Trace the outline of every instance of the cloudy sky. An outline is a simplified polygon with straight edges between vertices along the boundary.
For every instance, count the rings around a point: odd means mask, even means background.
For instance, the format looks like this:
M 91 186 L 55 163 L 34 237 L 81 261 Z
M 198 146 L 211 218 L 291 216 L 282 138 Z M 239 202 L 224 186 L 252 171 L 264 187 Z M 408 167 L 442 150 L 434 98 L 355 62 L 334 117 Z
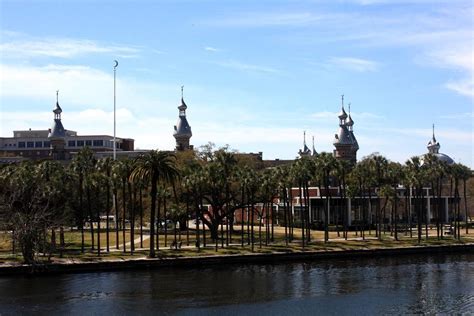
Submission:
M 294 158 L 301 147 L 305 129 L 309 143 L 314 135 L 317 151 L 333 151 L 332 143 L 337 127 L 342 93 L 351 105 L 355 133 L 360 145 L 359 158 L 377 151 L 392 160 L 402 162 L 414 155 L 425 153 L 433 122 L 442 151 L 457 161 L 473 167 L 474 34 L 473 2 L 469 0 L 398 0 L 216 1 L 154 1 L 138 0 L 96 1 L 2 0 L 0 4 L 0 75 L 1 137 L 12 136 L 12 131 L 22 129 L 46 129 L 52 124 L 56 93 L 59 89 L 64 126 L 81 134 L 113 134 L 113 59 L 118 60 L 117 77 L 117 136 L 135 138 L 137 148 L 173 149 L 174 143 L 172 132 L 177 119 L 182 84 L 188 108 L 188 118 L 193 131 L 192 145 L 199 146 L 210 141 L 220 145 L 228 145 L 243 152 L 264 152 L 264 158 Z

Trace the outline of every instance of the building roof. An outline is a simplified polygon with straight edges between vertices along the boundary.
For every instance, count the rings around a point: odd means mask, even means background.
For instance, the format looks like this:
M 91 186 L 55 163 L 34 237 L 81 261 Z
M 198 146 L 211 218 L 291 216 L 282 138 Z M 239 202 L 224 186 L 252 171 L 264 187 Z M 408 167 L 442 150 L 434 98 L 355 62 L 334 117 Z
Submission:
M 186 112 L 187 106 L 182 96 L 181 100 L 181 104 L 178 107 L 179 111 L 180 111 L 177 125 L 174 126 L 174 131 L 173 135 L 175 138 L 182 137 L 191 137 L 192 135 L 191 127 L 188 122 L 186 118 Z
M 345 125 L 341 125 L 339 129 L 339 130 L 338 134 L 335 134 L 335 139 L 333 143 L 335 145 L 353 145 L 354 141 L 353 142 L 354 138 L 351 135 L 351 133 Z
M 54 123 L 48 135 L 48 138 L 65 138 L 66 136 L 66 132 L 64 128 L 60 119 L 54 119 Z
M 338 115 L 339 119 L 344 121 L 347 117 L 347 114 L 344 108 L 344 106 L 342 106 L 340 114 Z
M 346 125 L 350 127 L 352 127 L 354 125 L 354 121 L 353 121 L 351 116 L 349 113 L 348 120 L 346 121 Z
M 191 127 L 190 126 L 185 116 L 180 116 L 178 120 L 178 122 L 176 126 L 174 126 L 174 131 L 173 136 L 175 137 L 184 136 L 191 137 L 192 135 Z

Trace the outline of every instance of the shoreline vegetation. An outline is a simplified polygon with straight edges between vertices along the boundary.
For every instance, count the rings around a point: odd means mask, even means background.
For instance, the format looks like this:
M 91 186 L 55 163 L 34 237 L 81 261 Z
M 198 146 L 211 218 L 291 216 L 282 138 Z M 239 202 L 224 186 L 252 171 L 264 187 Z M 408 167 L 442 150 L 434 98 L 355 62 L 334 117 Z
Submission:
M 387 248 L 395 249 L 470 244 L 474 242 L 468 199 L 471 195 L 471 170 L 460 164 L 449 165 L 428 154 L 422 158 L 414 157 L 402 165 L 375 154 L 364 158 L 355 164 L 338 159 L 328 152 L 305 156 L 283 165 L 267 166 L 253 156 L 229 151 L 227 147 L 216 150 L 211 143 L 198 151 L 170 152 L 153 150 L 135 158 L 113 160 L 109 157 L 97 160 L 92 150 L 85 147 L 68 164 L 47 160 L 0 167 L 0 263 L 4 266 L 29 266 L 33 269 L 60 264 L 87 262 L 100 264 L 106 260 L 153 262 L 149 258 L 176 260 L 220 256 L 250 258 L 254 256 L 294 256 L 309 253 L 377 251 Z

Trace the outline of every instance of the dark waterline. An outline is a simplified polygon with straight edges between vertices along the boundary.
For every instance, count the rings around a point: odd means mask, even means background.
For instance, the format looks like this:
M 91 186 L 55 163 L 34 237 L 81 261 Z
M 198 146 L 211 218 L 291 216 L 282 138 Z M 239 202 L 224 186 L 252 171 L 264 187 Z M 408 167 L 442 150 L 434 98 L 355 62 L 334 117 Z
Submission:
M 35 277 L 4 277 L 0 279 L 0 314 L 34 313 L 49 314 L 78 314 L 82 315 L 99 314 L 197 314 L 206 315 L 265 314 L 280 315 L 315 314 L 393 314 L 474 312 L 474 254 L 464 254 L 403 256 L 388 258 L 333 260 L 265 265 L 225 265 L 208 268 L 164 268 L 154 270 L 71 274 Z

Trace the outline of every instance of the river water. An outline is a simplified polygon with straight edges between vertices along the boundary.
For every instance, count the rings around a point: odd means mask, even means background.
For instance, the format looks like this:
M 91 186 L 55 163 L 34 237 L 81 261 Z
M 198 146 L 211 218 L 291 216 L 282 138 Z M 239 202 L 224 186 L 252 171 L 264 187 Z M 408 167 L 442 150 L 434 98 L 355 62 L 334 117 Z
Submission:
M 431 314 L 474 313 L 474 254 L 431 255 L 407 255 L 384 258 L 367 258 L 340 260 L 323 260 L 304 262 L 260 265 L 224 265 L 205 268 L 165 268 L 150 270 L 72 274 L 32 277 L 0 277 L 0 314 L 63 314 L 88 315 L 92 314 L 113 315 L 122 314 L 251 315 L 288 315 L 365 314 L 369 315 L 426 313 Z

